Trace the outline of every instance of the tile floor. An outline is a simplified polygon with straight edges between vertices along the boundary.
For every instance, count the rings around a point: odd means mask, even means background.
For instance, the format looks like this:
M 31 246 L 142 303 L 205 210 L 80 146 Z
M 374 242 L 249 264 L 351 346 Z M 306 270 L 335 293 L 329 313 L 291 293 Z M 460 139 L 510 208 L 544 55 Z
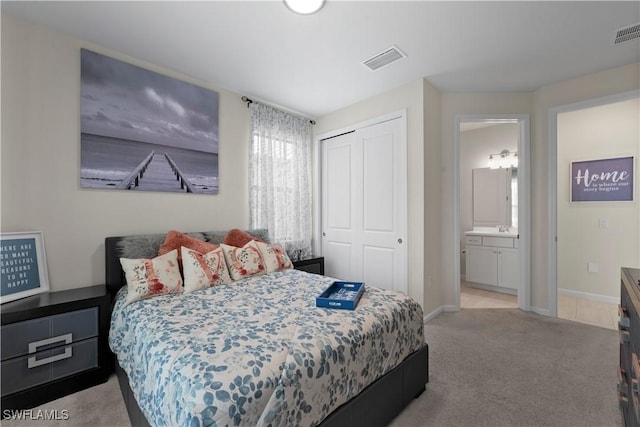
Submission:
M 619 317 L 618 314 L 618 305 L 610 303 L 579 298 L 563 295 L 558 295 L 558 317 L 563 319 L 572 320 L 582 323 L 617 330 Z
M 618 312 L 617 304 L 613 304 L 604 302 L 572 297 L 564 295 L 558 295 L 558 317 L 564 319 L 615 330 L 618 328 Z M 514 295 L 488 291 L 467 286 L 466 281 L 462 281 L 460 298 L 461 308 L 517 308 L 517 297 Z
M 461 283 L 461 289 L 460 300 L 461 308 L 517 308 L 517 295 L 505 294 L 497 292 L 493 292 L 471 287 L 463 280 Z

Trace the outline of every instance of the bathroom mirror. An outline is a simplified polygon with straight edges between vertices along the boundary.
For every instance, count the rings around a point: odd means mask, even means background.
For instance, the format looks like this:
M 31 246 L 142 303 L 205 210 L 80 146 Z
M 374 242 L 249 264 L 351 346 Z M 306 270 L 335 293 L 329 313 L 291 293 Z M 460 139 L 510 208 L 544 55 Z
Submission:
M 473 227 L 495 227 L 506 226 L 510 227 L 514 226 L 513 210 L 514 210 L 513 200 L 517 200 L 517 196 L 513 196 L 512 186 L 517 186 L 517 168 L 493 168 L 474 168 L 472 171 L 472 209 Z

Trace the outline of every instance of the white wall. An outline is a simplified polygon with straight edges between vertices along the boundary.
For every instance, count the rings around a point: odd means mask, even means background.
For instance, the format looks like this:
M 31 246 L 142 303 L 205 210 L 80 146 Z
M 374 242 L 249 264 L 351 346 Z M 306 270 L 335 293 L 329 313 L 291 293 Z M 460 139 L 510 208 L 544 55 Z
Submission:
M 51 291 L 94 285 L 104 283 L 104 238 L 113 235 L 159 232 L 175 229 L 186 231 L 225 229 L 233 227 L 246 227 L 248 222 L 247 165 L 249 118 L 247 108 L 238 95 L 190 78 L 49 30 L 3 14 L 1 26 L 2 127 L 1 132 L 1 228 L 3 232 L 40 230 L 44 233 Z M 158 72 L 218 91 L 220 102 L 219 195 L 192 195 L 167 193 L 80 189 L 80 51 L 82 47 Z
M 519 132 L 519 125 L 515 123 L 503 123 L 501 124 L 494 124 L 490 126 L 466 131 L 460 133 L 460 155 L 459 159 L 460 165 L 460 247 L 462 251 L 467 247 L 464 232 L 473 230 L 472 191 L 472 169 L 477 168 L 484 168 L 489 167 L 488 154 L 499 153 L 504 149 L 517 153 Z M 461 273 L 465 275 L 465 256 L 461 253 Z
M 544 313 L 550 308 L 549 293 L 549 255 L 553 242 L 549 237 L 549 188 L 556 185 L 550 175 L 548 121 L 549 111 L 553 108 L 635 90 L 640 89 L 640 63 L 635 63 L 561 82 L 541 88 L 534 93 L 533 99 L 535 110 L 532 121 L 531 202 L 532 206 L 531 227 L 531 249 L 532 253 L 531 268 L 531 302 L 536 311 Z
M 614 202 L 570 203 L 570 161 L 618 157 L 633 155 L 637 159 L 640 152 L 640 121 L 639 98 L 631 100 L 559 114 L 557 125 L 557 167 L 558 185 L 557 189 L 558 259 L 557 288 L 619 298 L 620 294 L 619 276 L 621 267 L 640 267 L 640 240 L 634 236 L 640 236 L 640 204 L 637 199 L 639 180 L 636 168 L 635 180 L 636 198 L 635 202 Z M 598 263 L 598 273 L 589 273 L 586 268 L 589 262 Z M 608 220 L 608 228 L 599 228 L 600 219 Z
M 445 291 L 445 304 L 455 303 L 454 286 L 454 257 L 459 254 L 453 254 L 454 238 L 454 219 L 451 213 L 454 207 L 453 192 L 454 136 L 455 115 L 488 114 L 530 114 L 532 119 L 530 169 L 531 167 L 531 305 L 535 311 L 548 314 L 550 309 L 549 292 L 549 249 L 552 243 L 549 238 L 549 187 L 551 183 L 549 164 L 548 113 L 552 108 L 638 89 L 640 85 L 640 63 L 635 63 L 543 87 L 532 93 L 442 94 L 442 157 L 443 173 L 442 200 L 442 226 L 443 232 L 442 245 L 443 259 L 442 278 Z
M 442 97 L 442 151 L 441 159 L 443 179 L 441 192 L 442 202 L 442 240 L 441 244 L 443 297 L 445 305 L 455 305 L 455 257 L 459 257 L 460 253 L 454 252 L 455 233 L 454 198 L 454 142 L 455 120 L 457 115 L 471 115 L 530 114 L 533 110 L 531 93 L 444 93 Z
M 441 196 L 443 179 L 442 174 L 441 155 L 442 123 L 442 95 L 425 79 L 423 83 L 423 102 L 424 110 L 423 114 L 424 138 L 423 144 L 424 166 L 424 195 L 423 199 L 424 207 L 424 269 L 424 302 L 425 314 L 431 314 L 445 305 L 442 275 L 442 264 L 443 256 L 440 244 L 442 237 L 442 215 Z M 410 174 L 410 179 L 415 178 Z
M 2 205 L 0 210 L 2 231 L 43 230 L 45 237 L 52 290 L 101 284 L 104 274 L 104 236 L 121 234 L 159 232 L 174 228 L 186 231 L 247 226 L 248 217 L 247 179 L 248 112 L 239 95 L 73 38 L 2 15 L 2 80 L 1 183 Z M 409 293 L 422 303 L 426 314 L 441 305 L 454 305 L 454 248 L 453 185 L 455 116 L 459 114 L 530 114 L 532 118 L 531 193 L 532 306 L 542 313 L 549 307 L 548 267 L 549 237 L 548 191 L 549 187 L 548 114 L 551 108 L 637 89 L 640 85 L 639 63 L 624 66 L 547 86 L 532 93 L 453 93 L 440 95 L 426 80 L 422 79 L 320 118 L 314 130 L 319 134 L 404 108 L 408 110 L 409 242 Z M 159 193 L 136 193 L 80 189 L 79 184 L 80 152 L 80 47 L 84 47 L 220 92 L 220 194 L 214 196 Z

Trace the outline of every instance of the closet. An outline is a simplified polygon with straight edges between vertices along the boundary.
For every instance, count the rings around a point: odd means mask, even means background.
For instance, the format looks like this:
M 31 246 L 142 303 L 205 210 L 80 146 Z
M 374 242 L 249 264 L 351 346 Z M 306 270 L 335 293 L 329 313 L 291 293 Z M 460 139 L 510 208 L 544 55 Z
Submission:
M 321 141 L 322 159 L 322 205 L 321 234 L 322 254 L 325 259 L 325 274 L 342 280 L 363 281 L 369 285 L 407 293 L 406 237 L 407 223 L 407 209 L 406 186 L 407 178 L 405 117 L 399 117 L 362 127 Z

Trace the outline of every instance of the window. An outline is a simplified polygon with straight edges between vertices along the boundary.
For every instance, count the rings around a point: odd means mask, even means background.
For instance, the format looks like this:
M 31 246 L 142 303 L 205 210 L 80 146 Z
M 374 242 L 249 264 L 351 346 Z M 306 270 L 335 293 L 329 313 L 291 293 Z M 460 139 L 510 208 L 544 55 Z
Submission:
M 267 228 L 272 240 L 282 245 L 287 251 L 292 260 L 311 255 L 311 125 L 308 119 L 255 102 L 250 104 L 251 112 L 251 136 L 249 158 L 249 207 L 251 228 Z

